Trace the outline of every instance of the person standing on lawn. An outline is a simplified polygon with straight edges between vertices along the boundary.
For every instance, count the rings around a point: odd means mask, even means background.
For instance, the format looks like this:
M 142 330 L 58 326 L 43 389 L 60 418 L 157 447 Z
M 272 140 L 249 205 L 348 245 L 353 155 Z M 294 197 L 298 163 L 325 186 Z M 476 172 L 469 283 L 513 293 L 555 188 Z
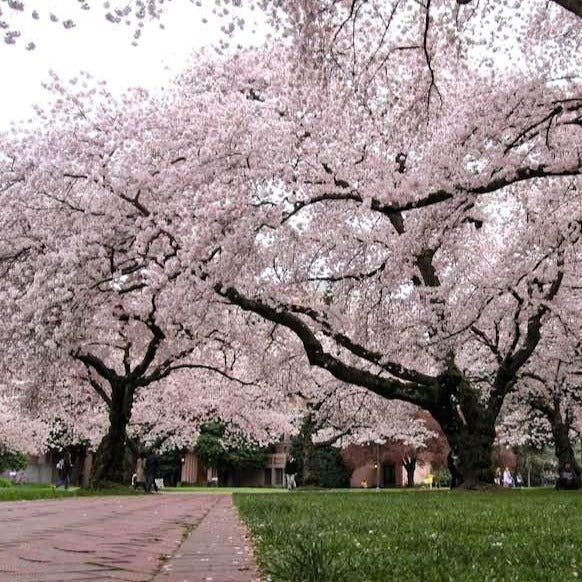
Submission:
M 514 480 L 512 475 L 511 472 L 508 467 L 505 467 L 505 469 L 503 473 L 503 487 L 510 488 L 514 486 Z
M 134 476 L 133 484 L 134 490 L 141 486 L 145 490 L 143 491 L 147 491 L 145 471 L 145 462 L 144 455 L 140 454 L 137 459 L 136 464 L 136 468 Z
M 158 460 L 156 454 L 152 451 L 147 458 L 145 463 L 146 485 L 146 491 L 151 492 L 153 488 L 157 493 L 158 489 L 155 479 L 157 473 L 158 467 Z
M 68 490 L 70 482 L 70 477 L 72 469 L 71 455 L 69 451 L 65 451 L 64 455 L 59 461 L 56 466 L 59 474 L 59 478 L 55 487 L 56 489 L 62 485 L 64 486 L 65 490 Z
M 458 468 L 458 458 L 455 452 L 451 448 L 447 457 L 447 463 L 448 467 L 451 477 L 451 481 L 450 488 L 452 489 L 456 488 L 460 486 L 463 480 L 462 475 Z
M 285 468 L 285 473 L 287 486 L 288 490 L 296 489 L 296 476 L 298 467 L 297 466 L 297 462 L 293 456 L 289 456 L 286 461 Z

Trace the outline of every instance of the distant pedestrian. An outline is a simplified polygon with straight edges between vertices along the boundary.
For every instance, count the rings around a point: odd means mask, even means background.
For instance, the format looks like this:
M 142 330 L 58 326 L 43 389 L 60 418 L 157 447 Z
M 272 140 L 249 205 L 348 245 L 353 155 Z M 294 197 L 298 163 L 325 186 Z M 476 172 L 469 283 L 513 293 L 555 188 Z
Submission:
M 456 488 L 460 486 L 463 480 L 462 475 L 458 467 L 459 459 L 455 452 L 451 448 L 447 457 L 447 463 L 449 471 L 451 475 L 451 481 L 450 488 L 452 489 Z
M 503 474 L 502 481 L 503 479 L 503 487 L 510 488 L 514 486 L 514 480 L 512 475 L 511 472 L 508 467 L 505 467 Z
M 285 468 L 285 473 L 287 484 L 287 489 L 291 490 L 296 488 L 296 476 L 298 468 L 297 462 L 293 456 L 289 456 L 286 461 Z
M 132 484 L 135 490 L 139 487 L 143 487 L 144 491 L 147 491 L 145 471 L 145 461 L 144 457 L 141 453 L 137 458 L 136 465 L 136 469 L 132 480 Z
M 63 485 L 65 490 L 69 489 L 70 479 L 72 468 L 71 456 L 69 451 L 66 451 L 63 456 L 58 462 L 56 466 L 58 473 L 59 478 L 55 487 L 57 488 Z
M 155 480 L 158 468 L 158 459 L 155 453 L 152 451 L 147 458 L 145 462 L 146 491 L 151 492 L 153 488 L 153 490 L 157 492 L 158 488 Z
M 495 485 L 502 486 L 502 472 L 500 467 L 497 467 L 496 470 L 494 480 Z

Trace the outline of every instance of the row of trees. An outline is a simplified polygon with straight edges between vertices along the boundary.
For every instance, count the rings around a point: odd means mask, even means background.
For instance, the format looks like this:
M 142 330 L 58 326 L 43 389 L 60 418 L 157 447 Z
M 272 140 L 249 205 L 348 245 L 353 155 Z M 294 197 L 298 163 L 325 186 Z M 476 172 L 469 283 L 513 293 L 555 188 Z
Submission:
M 560 462 L 576 463 L 567 434 L 576 423 L 582 328 L 579 310 L 581 153 L 580 20 L 553 3 L 538 2 L 526 13 L 508 5 L 377 2 L 281 4 L 287 16 L 278 22 L 294 29 L 293 41 L 220 59 L 201 56 L 161 98 L 137 90 L 117 99 L 83 77 L 70 83 L 52 80 L 53 105 L 39 116 L 38 125 L 1 136 L 0 181 L 1 215 L 0 266 L 3 282 L 0 305 L 7 321 L 2 330 L 2 371 L 40 408 L 89 385 L 108 415 L 109 430 L 99 446 L 96 479 L 120 480 L 129 424 L 138 394 L 165 401 L 167 419 L 196 417 L 200 398 L 211 393 L 223 417 L 243 415 L 258 427 L 256 410 L 279 410 L 270 426 L 281 431 L 288 419 L 289 393 L 298 395 L 308 377 L 326 402 L 325 384 L 333 379 L 342 404 L 355 386 L 389 401 L 405 402 L 430 412 L 457 453 L 468 487 L 492 479 L 491 454 L 500 418 L 536 410 L 550 426 Z M 501 43 L 488 22 L 503 22 L 504 50 L 517 65 L 505 72 L 497 56 Z M 391 427 L 403 433 L 414 415 L 407 411 Z M 185 393 L 181 388 L 185 373 L 197 374 Z M 349 414 L 357 414 L 357 397 Z

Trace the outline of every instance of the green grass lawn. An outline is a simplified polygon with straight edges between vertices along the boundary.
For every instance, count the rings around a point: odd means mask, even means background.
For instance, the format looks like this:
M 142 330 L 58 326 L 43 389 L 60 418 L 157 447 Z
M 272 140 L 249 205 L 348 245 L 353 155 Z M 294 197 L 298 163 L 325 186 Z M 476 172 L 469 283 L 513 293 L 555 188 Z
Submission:
M 245 487 L 241 487 L 191 486 L 183 486 L 179 487 L 165 487 L 163 491 L 171 493 L 193 493 L 216 494 L 246 493 L 253 494 L 274 494 L 287 493 L 286 488 Z
M 67 492 L 62 488 L 55 489 L 52 484 L 42 483 L 38 484 L 14 485 L 7 487 L 0 487 L 0 502 L 7 501 L 42 499 L 53 499 L 71 497 L 122 495 L 145 495 L 142 489 L 135 490 L 127 486 L 112 487 L 101 489 L 82 489 L 78 487 L 70 487 Z M 201 487 L 194 487 L 164 488 L 165 493 L 193 493 L 216 494 L 230 494 L 234 492 L 247 493 L 286 493 L 286 489 L 280 488 L 276 489 L 243 487 L 239 488 L 229 487 Z
M 0 487 L 0 502 L 5 501 L 30 500 L 41 499 L 53 499 L 73 497 L 98 496 L 111 495 L 136 495 L 141 494 L 128 487 L 115 487 L 104 489 L 81 489 L 78 487 L 70 487 L 67 491 L 62 488 L 55 489 L 52 484 L 40 484 L 15 485 L 8 487 Z
M 339 493 L 297 492 L 285 495 L 234 495 L 242 517 L 254 534 L 258 563 L 272 582 L 390 582 L 394 580 L 437 582 L 441 581 L 510 582 L 526 581 L 565 582 L 582 578 L 582 493 L 547 490 L 513 490 L 482 493 L 444 492 L 440 491 Z

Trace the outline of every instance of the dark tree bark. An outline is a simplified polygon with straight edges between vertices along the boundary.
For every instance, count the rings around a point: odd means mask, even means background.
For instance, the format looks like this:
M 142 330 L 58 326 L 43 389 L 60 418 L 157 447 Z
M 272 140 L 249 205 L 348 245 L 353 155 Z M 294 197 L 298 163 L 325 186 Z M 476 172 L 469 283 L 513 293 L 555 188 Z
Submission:
M 556 394 L 549 400 L 538 398 L 531 399 L 530 404 L 533 408 L 542 414 L 550 424 L 554 443 L 555 453 L 558 460 L 558 465 L 560 472 L 568 463 L 576 477 L 574 482 L 574 486 L 579 489 L 582 485 L 581 481 L 582 475 L 580 466 L 577 461 L 573 446 L 570 437 L 570 432 L 573 423 L 573 419 L 569 410 L 562 411 L 563 407 L 559 395 Z
M 582 0 L 551 0 L 555 3 L 559 5 L 566 10 L 582 19 Z M 463 5 L 470 4 L 473 0 L 456 0 L 458 4 Z
M 407 473 L 407 488 L 414 488 L 414 474 L 416 468 L 417 460 L 416 456 L 405 456 L 403 459 L 403 464 L 405 469 Z
M 458 458 L 458 468 L 463 478 L 463 487 L 468 488 L 478 487 L 483 483 L 492 483 L 494 474 L 492 463 L 492 455 L 495 436 L 495 423 L 499 410 L 491 407 L 491 403 L 482 403 L 476 389 L 472 387 L 459 369 L 451 364 L 447 371 L 439 379 L 439 397 L 436 404 L 428 407 L 429 411 L 442 428 L 452 450 Z
M 582 18 L 582 0 L 553 0 L 553 1 L 580 18 Z
M 552 427 L 552 431 L 555 447 L 555 452 L 558 459 L 559 467 L 563 468 L 566 464 L 570 464 L 578 479 L 578 488 L 580 485 L 580 468 L 575 455 L 569 435 L 570 426 L 566 422 L 561 422 L 559 418 L 556 418 Z
M 125 483 L 132 468 L 127 465 L 134 448 L 127 437 L 127 427 L 130 420 L 133 403 L 134 386 L 121 384 L 113 386 L 109 409 L 109 429 L 96 451 L 95 459 L 91 473 L 90 484 L 93 488 L 105 482 Z

